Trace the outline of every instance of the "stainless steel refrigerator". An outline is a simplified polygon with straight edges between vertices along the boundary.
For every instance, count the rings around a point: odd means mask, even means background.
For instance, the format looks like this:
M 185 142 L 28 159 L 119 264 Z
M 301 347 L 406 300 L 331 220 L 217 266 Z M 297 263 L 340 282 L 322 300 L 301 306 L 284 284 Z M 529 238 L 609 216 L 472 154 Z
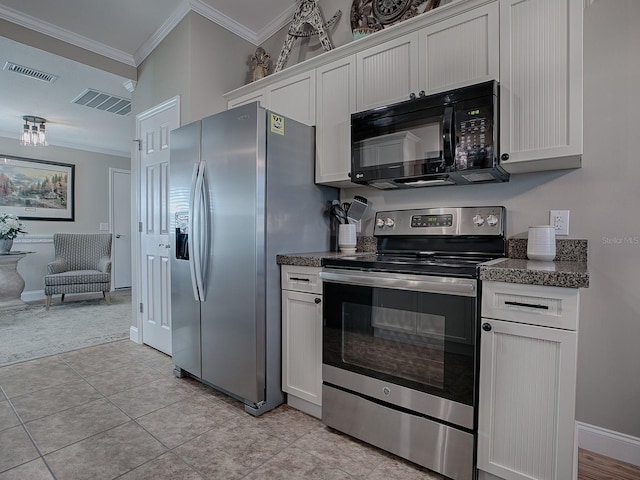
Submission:
M 339 197 L 336 189 L 314 185 L 315 132 L 313 128 L 261 108 L 257 103 L 251 103 L 194 122 L 171 132 L 169 180 L 170 192 L 170 227 L 175 239 L 171 244 L 171 292 L 172 350 L 176 376 L 188 374 L 244 402 L 247 413 L 258 415 L 282 403 L 281 378 L 281 347 L 280 276 L 276 258 L 277 253 L 325 251 L 329 250 L 329 222 L 326 214 L 327 204 Z

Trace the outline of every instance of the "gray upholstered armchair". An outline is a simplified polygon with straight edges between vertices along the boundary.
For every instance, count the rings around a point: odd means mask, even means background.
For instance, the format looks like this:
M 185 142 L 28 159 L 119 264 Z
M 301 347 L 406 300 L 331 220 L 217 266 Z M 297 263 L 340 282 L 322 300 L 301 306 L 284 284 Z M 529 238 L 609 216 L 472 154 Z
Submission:
M 44 278 L 44 292 L 46 296 L 46 310 L 50 307 L 52 294 L 61 294 L 63 302 L 66 293 L 75 293 L 102 292 L 108 304 L 110 302 L 111 270 L 111 252 L 112 238 L 111 234 L 73 234 L 55 233 L 53 237 L 55 260 L 47 265 L 47 274 Z

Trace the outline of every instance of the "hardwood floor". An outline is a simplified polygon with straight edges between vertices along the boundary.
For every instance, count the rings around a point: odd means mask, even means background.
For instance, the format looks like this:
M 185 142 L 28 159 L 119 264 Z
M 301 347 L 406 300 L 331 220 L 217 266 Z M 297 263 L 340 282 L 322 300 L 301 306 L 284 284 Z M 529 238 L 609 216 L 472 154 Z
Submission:
M 578 480 L 640 480 L 640 467 L 618 461 L 592 452 L 587 450 L 579 449 L 578 456 Z

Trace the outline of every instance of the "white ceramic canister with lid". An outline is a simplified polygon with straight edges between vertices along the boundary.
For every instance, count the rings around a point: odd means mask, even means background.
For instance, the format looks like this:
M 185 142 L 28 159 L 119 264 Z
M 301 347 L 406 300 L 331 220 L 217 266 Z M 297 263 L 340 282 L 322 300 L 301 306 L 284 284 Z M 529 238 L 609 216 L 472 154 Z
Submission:
M 356 249 L 357 240 L 356 231 L 356 224 L 340 224 L 338 232 L 338 244 L 341 252 L 346 253 L 355 253 Z
M 555 230 L 553 226 L 549 225 L 538 225 L 536 226 L 530 226 L 528 232 L 527 256 L 530 260 L 551 261 L 556 257 L 556 245 Z

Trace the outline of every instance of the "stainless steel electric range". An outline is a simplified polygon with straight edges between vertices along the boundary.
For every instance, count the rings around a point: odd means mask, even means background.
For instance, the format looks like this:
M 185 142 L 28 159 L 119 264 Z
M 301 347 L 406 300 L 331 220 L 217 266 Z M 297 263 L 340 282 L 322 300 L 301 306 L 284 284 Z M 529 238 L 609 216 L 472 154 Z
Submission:
M 475 476 L 475 453 L 477 424 L 479 292 L 478 264 L 505 256 L 505 208 L 498 206 L 488 207 L 436 208 L 377 212 L 374 231 L 378 247 L 378 254 L 345 256 L 325 260 L 323 272 L 323 398 L 322 419 L 325 424 L 456 480 L 472 480 Z

